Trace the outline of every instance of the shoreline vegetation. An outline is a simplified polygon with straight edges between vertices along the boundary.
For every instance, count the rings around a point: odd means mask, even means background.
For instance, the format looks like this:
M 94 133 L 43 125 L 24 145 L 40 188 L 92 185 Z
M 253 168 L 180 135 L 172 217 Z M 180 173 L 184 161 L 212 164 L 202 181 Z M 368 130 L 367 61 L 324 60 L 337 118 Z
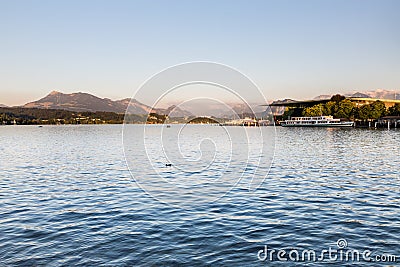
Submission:
M 79 112 L 57 109 L 21 108 L 23 107 L 0 107 L 0 124 L 7 125 L 49 125 L 72 124 L 118 124 L 123 123 L 124 118 L 124 114 L 120 114 L 111 112 Z M 136 116 L 139 121 L 141 116 Z
M 0 107 L 0 125 L 62 125 L 97 124 L 120 124 L 124 123 L 124 119 L 132 124 L 156 124 L 171 123 L 212 124 L 219 124 L 225 122 L 227 119 L 216 118 L 212 117 L 187 117 L 189 118 L 178 117 L 170 118 L 165 115 L 154 113 L 147 115 L 130 114 L 126 115 L 124 113 L 104 112 L 99 111 L 95 112 L 81 112 L 56 109 L 22 108 L 24 107 Z
M 346 119 L 351 120 L 360 120 L 364 121 L 371 120 L 376 120 L 381 118 L 385 116 L 400 116 L 400 104 L 397 103 L 390 107 L 386 107 L 384 102 L 378 100 L 370 104 L 366 104 L 360 106 L 353 102 L 340 95 L 334 95 L 329 102 L 323 104 L 319 104 L 309 107 L 302 109 L 302 116 L 309 116 L 330 115 L 336 118 Z

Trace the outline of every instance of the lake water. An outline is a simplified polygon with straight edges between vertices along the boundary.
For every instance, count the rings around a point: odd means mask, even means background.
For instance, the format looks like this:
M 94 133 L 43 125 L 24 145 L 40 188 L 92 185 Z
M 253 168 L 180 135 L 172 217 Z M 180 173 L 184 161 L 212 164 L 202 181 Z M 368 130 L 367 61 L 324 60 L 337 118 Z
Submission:
M 145 137 L 146 152 L 135 141 L 138 136 L 132 135 L 133 143 L 123 142 L 121 125 L 85 126 L 0 126 L 0 266 L 99 266 L 292 266 L 300 263 L 281 262 L 276 258 L 262 262 L 257 256 L 262 249 L 309 250 L 321 251 L 330 247 L 338 249 L 337 239 L 347 242 L 345 249 L 370 250 L 373 256 L 386 254 L 397 255 L 397 262 L 358 262 L 359 266 L 396 266 L 400 260 L 400 191 L 399 187 L 400 145 L 400 131 L 391 130 L 285 128 L 246 128 L 250 143 L 240 143 L 243 138 L 241 128 L 231 127 L 228 136 L 223 127 L 198 125 L 188 127 L 179 140 L 175 139 L 178 125 L 163 129 L 162 147 L 157 144 L 161 126 L 149 128 Z M 252 158 L 260 143 L 256 137 L 261 130 L 266 141 L 265 151 L 261 150 L 261 158 Z M 324 261 L 329 266 L 353 266 L 354 262 Z M 137 133 L 141 126 L 130 124 L 129 133 Z M 253 174 L 251 182 L 257 185 L 248 190 L 246 178 Z M 308 266 L 320 266 L 323 262 L 305 262 L 301 263 Z M 273 147 L 274 163 L 270 164 Z M 181 152 L 175 147 L 178 141 Z M 124 138 L 132 136 L 124 132 Z

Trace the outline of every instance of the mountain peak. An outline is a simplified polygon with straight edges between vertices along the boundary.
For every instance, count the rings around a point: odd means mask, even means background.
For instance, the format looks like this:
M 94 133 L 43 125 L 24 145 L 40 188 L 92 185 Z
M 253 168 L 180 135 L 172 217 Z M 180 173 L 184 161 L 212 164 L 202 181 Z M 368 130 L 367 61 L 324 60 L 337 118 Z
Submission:
M 368 98 L 371 96 L 369 95 L 364 93 L 358 92 L 355 93 L 350 96 L 353 97 L 364 98 Z
M 50 92 L 48 95 L 54 95 L 63 94 L 61 92 L 57 91 L 53 90 L 55 91 Z

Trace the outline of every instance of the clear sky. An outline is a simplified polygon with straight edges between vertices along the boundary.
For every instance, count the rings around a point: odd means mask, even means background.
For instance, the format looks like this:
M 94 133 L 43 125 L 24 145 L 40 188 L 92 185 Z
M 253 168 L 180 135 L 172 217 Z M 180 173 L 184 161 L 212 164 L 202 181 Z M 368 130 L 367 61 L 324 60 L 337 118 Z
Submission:
M 114 99 L 129 97 L 147 78 L 166 67 L 188 61 L 213 61 L 226 64 L 242 71 L 257 83 L 268 99 L 288 98 L 303 99 L 315 97 L 320 94 L 343 93 L 356 90 L 400 89 L 400 1 L 374 0 L 323 0 L 297 1 L 293 0 L 261 1 L 172 1 L 126 1 L 72 0 L 58 1 L 0 0 L 0 104 L 19 105 L 42 97 L 53 90 L 69 93 L 80 91 Z

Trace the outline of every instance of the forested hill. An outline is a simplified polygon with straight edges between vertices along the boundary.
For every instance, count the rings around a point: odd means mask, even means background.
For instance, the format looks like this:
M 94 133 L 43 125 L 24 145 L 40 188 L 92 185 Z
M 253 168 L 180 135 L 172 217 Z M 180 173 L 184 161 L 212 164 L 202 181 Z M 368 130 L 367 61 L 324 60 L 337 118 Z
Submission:
M 55 109 L 21 108 L 23 107 L 0 107 L 0 124 L 17 124 L 21 125 L 36 124 L 84 124 L 123 123 L 124 118 L 124 114 L 122 114 L 111 112 L 77 112 L 65 110 Z M 140 123 L 146 121 L 146 115 L 129 115 L 132 116 L 132 121 Z

